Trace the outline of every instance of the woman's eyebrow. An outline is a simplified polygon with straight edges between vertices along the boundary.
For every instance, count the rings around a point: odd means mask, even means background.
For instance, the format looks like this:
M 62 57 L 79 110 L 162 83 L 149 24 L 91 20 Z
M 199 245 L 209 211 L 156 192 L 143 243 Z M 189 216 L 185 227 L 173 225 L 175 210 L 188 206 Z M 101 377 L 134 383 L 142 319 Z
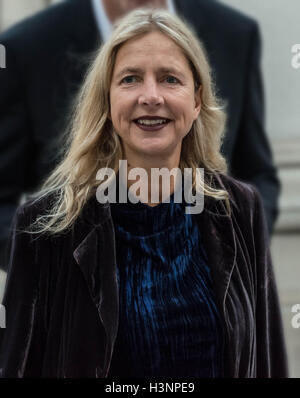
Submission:
M 123 75 L 129 73 L 136 73 L 143 74 L 143 69 L 134 67 L 126 67 L 122 69 L 116 76 L 117 79 L 121 77 Z M 160 67 L 162 68 L 158 68 L 158 72 L 161 73 L 170 73 L 178 75 L 182 77 L 184 77 L 184 74 L 180 72 L 176 69 L 172 67 Z
M 126 67 L 122 69 L 116 76 L 116 78 L 118 78 L 125 74 L 130 73 L 143 73 L 143 70 L 139 68 Z

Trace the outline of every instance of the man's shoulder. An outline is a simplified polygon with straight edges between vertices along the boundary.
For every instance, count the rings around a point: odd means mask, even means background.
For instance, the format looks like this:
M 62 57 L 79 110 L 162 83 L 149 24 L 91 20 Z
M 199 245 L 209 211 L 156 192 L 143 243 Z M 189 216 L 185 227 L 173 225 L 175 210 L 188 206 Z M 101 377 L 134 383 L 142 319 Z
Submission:
M 197 29 L 204 32 L 208 31 L 209 32 L 214 31 L 231 36 L 239 35 L 240 41 L 244 35 L 249 35 L 253 30 L 257 29 L 257 21 L 253 18 L 227 5 L 215 0 L 193 0 L 186 2 L 183 0 L 177 0 L 178 9 L 182 11 L 186 19 L 192 21 L 193 25 L 195 25 Z M 223 41 L 225 37 L 221 37 Z
M 198 3 L 199 11 L 204 12 L 208 18 L 214 18 L 216 24 L 220 22 L 232 27 L 236 29 L 248 29 L 252 27 L 257 24 L 255 19 L 232 7 L 219 1 L 215 0 L 194 0 L 197 5 Z
M 60 32 L 65 29 L 68 19 L 67 17 L 72 8 L 72 1 L 65 1 L 60 3 L 52 5 L 46 9 L 26 18 L 10 27 L 0 35 L 0 42 L 10 45 L 22 46 L 27 43 L 29 44 L 32 40 L 36 41 L 41 40 L 46 46 L 48 40 L 55 37 Z

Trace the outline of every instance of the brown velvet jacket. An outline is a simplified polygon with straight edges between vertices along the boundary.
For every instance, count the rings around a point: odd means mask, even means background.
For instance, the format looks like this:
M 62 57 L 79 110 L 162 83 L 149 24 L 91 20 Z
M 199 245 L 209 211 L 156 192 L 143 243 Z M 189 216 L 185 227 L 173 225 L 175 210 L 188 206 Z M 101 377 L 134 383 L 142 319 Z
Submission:
M 47 205 L 47 200 L 21 206 L 15 216 L 9 270 L 3 303 L 6 309 L 6 329 L 0 329 L 0 377 L 85 377 L 96 378 L 107 377 L 117 334 L 119 309 L 114 230 L 109 204 L 101 205 L 93 196 L 86 205 L 70 231 L 59 236 L 36 236 L 17 231 L 27 226 Z M 287 361 L 281 315 L 270 255 L 266 225 L 260 197 L 255 188 L 225 175 L 213 176 L 214 187 L 224 187 L 229 193 L 232 214 L 228 215 L 223 201 L 205 197 L 204 212 L 197 214 L 211 268 L 218 307 L 222 316 L 225 336 L 224 365 L 226 377 L 287 377 Z

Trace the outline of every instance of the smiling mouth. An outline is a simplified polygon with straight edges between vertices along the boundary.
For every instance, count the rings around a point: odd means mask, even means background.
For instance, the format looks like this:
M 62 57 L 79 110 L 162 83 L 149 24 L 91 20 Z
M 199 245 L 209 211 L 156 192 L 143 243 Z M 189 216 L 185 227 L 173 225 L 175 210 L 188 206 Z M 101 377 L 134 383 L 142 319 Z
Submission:
M 133 120 L 136 125 L 142 130 L 147 131 L 155 131 L 160 130 L 172 121 L 169 119 L 164 118 L 150 119 L 146 119 L 141 118 Z
M 149 127 L 155 126 L 159 126 L 167 124 L 172 120 L 169 119 L 135 119 L 134 121 L 137 125 L 142 126 L 151 126 Z
M 147 123 L 142 123 L 137 120 L 134 121 L 134 122 L 141 130 L 146 131 L 155 131 L 163 129 L 163 128 L 171 122 L 171 120 L 167 119 L 166 120 L 159 122 L 154 122 L 154 124 L 151 120 L 150 124 L 148 120 L 147 119 Z

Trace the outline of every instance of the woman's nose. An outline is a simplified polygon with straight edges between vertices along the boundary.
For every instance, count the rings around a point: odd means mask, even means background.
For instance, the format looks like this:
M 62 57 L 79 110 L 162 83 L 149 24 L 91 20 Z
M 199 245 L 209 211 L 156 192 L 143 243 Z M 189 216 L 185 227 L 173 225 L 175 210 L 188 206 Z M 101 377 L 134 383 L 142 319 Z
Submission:
M 139 97 L 138 101 L 139 105 L 148 105 L 153 106 L 163 104 L 164 100 L 159 90 L 159 88 L 156 82 L 150 81 L 152 82 L 145 83 L 143 86 L 141 95 Z

